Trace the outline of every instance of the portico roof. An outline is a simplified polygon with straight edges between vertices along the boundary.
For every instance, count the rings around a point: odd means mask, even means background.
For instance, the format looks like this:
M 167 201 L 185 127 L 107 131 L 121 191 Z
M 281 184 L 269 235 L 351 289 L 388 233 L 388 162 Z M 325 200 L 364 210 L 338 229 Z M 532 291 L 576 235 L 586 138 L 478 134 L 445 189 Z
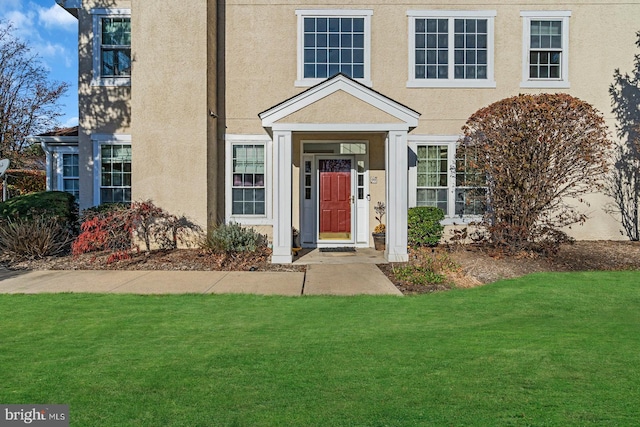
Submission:
M 338 74 L 298 94 L 281 102 L 259 114 L 263 127 L 271 128 L 276 124 L 288 123 L 297 113 L 314 104 L 320 104 L 320 108 L 314 110 L 315 123 L 327 123 L 320 115 L 321 104 L 333 96 L 338 97 L 344 102 L 345 94 L 353 100 L 353 105 L 349 106 L 348 112 L 353 114 L 353 109 L 364 111 L 377 111 L 377 113 L 368 115 L 376 124 L 375 129 L 382 130 L 386 128 L 384 123 L 388 123 L 395 129 L 401 122 L 408 131 L 417 127 L 420 113 L 374 90 L 343 74 Z M 371 122 L 362 116 L 367 114 L 355 114 L 351 124 L 366 124 Z M 332 122 L 345 124 L 345 117 L 338 119 L 328 119 Z M 296 119 L 293 123 L 301 123 Z

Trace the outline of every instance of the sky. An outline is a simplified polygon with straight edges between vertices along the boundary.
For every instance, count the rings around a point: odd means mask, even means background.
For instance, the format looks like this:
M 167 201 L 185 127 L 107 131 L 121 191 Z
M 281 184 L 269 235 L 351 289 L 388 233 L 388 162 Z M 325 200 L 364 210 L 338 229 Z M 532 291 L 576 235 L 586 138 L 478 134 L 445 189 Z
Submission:
M 60 102 L 63 115 L 59 120 L 62 127 L 74 126 L 78 124 L 77 86 L 78 74 L 77 33 L 77 19 L 57 5 L 55 0 L 0 0 L 0 20 L 11 21 L 15 27 L 14 35 L 28 43 L 33 53 L 37 53 L 41 60 L 42 65 L 49 71 L 49 80 L 66 82 L 70 84 L 68 91 Z

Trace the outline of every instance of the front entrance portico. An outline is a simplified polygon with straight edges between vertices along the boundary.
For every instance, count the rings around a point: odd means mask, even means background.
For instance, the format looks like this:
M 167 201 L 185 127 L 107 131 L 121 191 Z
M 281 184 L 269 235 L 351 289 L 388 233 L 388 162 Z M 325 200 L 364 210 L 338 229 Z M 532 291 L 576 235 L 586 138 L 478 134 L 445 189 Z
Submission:
M 293 166 L 296 161 L 293 156 L 294 138 L 296 134 L 313 134 L 320 142 L 326 134 L 328 140 L 332 140 L 331 134 L 351 135 L 356 141 L 362 135 L 378 134 L 384 141 L 384 199 L 386 206 L 386 242 L 385 257 L 388 261 L 399 262 L 407 261 L 408 159 L 407 133 L 417 126 L 419 113 L 380 94 L 346 76 L 339 74 L 259 114 L 263 126 L 273 137 L 273 248 L 272 263 L 291 263 L 293 259 L 291 232 L 293 224 L 293 208 L 298 209 L 301 204 L 294 204 L 294 191 L 305 197 L 305 186 L 294 181 Z M 363 220 L 367 213 L 358 212 L 358 206 L 372 209 L 373 204 L 359 201 L 368 198 L 368 194 L 364 194 L 366 172 L 354 182 L 352 174 L 356 171 L 356 155 L 343 155 L 338 152 L 325 155 L 309 154 L 315 159 L 314 170 L 318 172 L 318 179 L 310 194 L 316 195 L 317 223 L 316 244 L 322 245 L 323 241 L 340 245 L 341 239 L 352 244 L 358 243 L 358 226 L 369 222 Z M 369 235 L 370 231 L 360 229 L 360 239 L 363 234 Z

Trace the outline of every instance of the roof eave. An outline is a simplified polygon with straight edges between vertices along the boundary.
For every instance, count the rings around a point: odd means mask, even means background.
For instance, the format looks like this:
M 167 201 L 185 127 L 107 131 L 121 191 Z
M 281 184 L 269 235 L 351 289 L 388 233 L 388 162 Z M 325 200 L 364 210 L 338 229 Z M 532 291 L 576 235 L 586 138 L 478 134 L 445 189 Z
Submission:
M 56 0 L 56 2 L 59 6 L 63 8 L 69 13 L 75 17 L 78 18 L 78 11 L 81 7 L 82 5 L 82 1 L 80 0 Z

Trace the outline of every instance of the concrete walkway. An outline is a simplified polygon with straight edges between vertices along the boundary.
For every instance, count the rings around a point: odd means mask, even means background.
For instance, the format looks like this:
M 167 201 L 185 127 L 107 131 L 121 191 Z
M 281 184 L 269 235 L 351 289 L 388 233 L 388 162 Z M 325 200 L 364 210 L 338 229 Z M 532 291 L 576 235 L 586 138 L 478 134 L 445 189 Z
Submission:
M 125 271 L 103 270 L 0 271 L 0 293 L 20 293 L 24 294 L 72 292 L 149 294 L 171 294 L 194 293 L 205 294 L 240 293 L 295 296 L 306 295 L 347 295 L 370 294 L 403 295 L 374 264 L 344 264 L 342 265 L 309 265 L 306 272 L 232 272 L 210 271 Z

